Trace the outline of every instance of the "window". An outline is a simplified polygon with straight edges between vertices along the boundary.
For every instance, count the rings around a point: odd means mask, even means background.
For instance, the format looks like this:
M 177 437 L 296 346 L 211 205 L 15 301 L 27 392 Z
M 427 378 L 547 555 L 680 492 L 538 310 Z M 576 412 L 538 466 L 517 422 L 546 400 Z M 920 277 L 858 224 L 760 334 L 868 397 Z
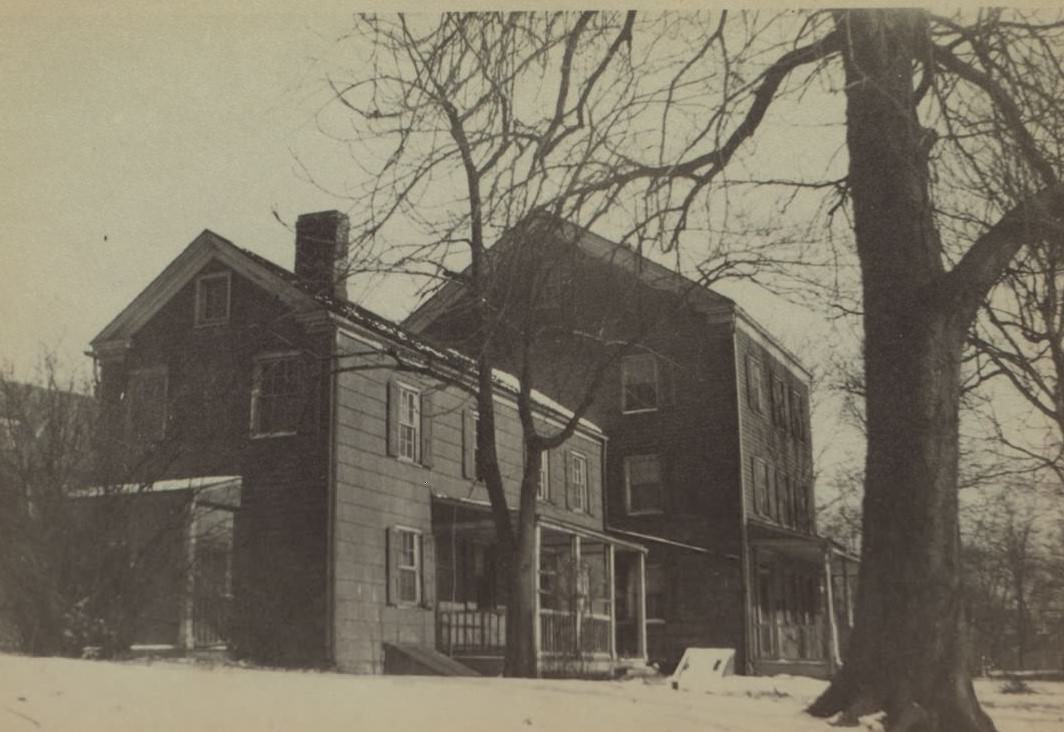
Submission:
M 665 571 L 663 565 L 656 563 L 646 563 L 645 574 L 646 585 L 645 589 L 646 617 L 647 622 L 664 622 L 665 616 Z
M 638 455 L 625 457 L 624 462 L 626 493 L 626 506 L 628 514 L 638 514 L 661 513 L 664 507 L 659 455 Z
M 549 451 L 543 450 L 540 457 L 539 481 L 537 491 L 537 499 L 545 501 L 550 501 L 549 464 Z
M 622 361 L 621 367 L 622 377 L 622 411 L 626 413 L 652 411 L 658 409 L 659 401 L 657 358 L 650 354 L 640 354 L 626 357 Z
M 762 459 L 754 456 L 753 462 L 754 497 L 755 501 L 755 510 L 762 515 L 768 515 L 769 511 L 768 476 L 768 464 Z
M 164 439 L 167 420 L 167 372 L 165 367 L 135 370 L 130 372 L 126 395 L 127 422 L 130 438 L 135 441 L 151 441 Z
M 230 275 L 227 271 L 200 276 L 196 281 L 195 308 L 195 322 L 196 326 L 221 324 L 228 321 L 230 310 Z
M 747 390 L 748 402 L 751 409 L 758 413 L 762 412 L 763 397 L 762 392 L 762 373 L 760 361 L 748 355 L 746 372 L 747 380 Z
M 418 391 L 403 385 L 399 385 L 398 390 L 399 403 L 398 408 L 398 457 L 417 462 L 418 458 L 420 420 L 420 395 Z
M 582 454 L 575 452 L 569 452 L 570 508 L 575 511 L 587 512 L 589 507 L 588 492 L 587 458 Z
M 783 475 L 784 485 L 784 495 L 783 504 L 784 508 L 783 512 L 782 521 L 789 526 L 794 526 L 795 522 L 795 499 L 794 482 L 789 475 Z
M 792 388 L 791 393 L 791 428 L 793 436 L 800 440 L 805 440 L 805 412 L 804 401 L 798 390 Z
M 415 605 L 420 603 L 422 598 L 422 537 L 419 531 L 403 527 L 393 527 L 389 532 L 389 587 L 391 604 L 402 605 Z
M 788 393 L 784 381 L 779 377 L 773 377 L 773 419 L 776 425 L 784 429 L 788 428 L 788 410 L 787 399 Z
M 813 527 L 811 519 L 809 500 L 809 492 L 806 486 L 799 484 L 795 486 L 795 501 L 796 525 L 799 530 L 806 531 L 811 531 Z
M 303 408 L 303 388 L 301 364 L 297 354 L 278 354 L 260 357 L 254 364 L 252 391 L 251 432 L 254 437 L 289 435 L 294 434 L 298 428 Z

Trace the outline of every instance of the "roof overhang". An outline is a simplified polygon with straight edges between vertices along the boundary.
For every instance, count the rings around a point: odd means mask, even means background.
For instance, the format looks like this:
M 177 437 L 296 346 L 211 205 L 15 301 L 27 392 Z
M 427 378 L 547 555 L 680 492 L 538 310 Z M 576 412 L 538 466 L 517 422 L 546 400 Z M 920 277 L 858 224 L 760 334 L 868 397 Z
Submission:
M 90 342 L 93 356 L 103 358 L 119 356 L 128 348 L 132 338 L 152 317 L 211 261 L 218 261 L 239 275 L 275 295 L 298 314 L 322 309 L 321 305 L 310 295 L 247 256 L 231 242 L 208 230 L 204 230 Z

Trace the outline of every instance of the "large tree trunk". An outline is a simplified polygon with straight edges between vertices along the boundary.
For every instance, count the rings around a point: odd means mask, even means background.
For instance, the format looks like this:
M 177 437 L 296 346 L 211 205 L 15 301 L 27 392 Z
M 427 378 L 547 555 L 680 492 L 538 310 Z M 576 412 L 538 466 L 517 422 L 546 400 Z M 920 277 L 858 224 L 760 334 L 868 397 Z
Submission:
M 537 677 L 539 672 L 534 634 L 534 623 L 538 622 L 535 611 L 535 594 L 538 590 L 538 578 L 536 574 L 536 551 L 535 513 L 536 491 L 540 467 L 540 451 L 526 448 L 526 462 L 523 474 L 518 521 L 516 549 L 512 564 L 507 616 L 507 650 L 504 674 L 510 677 Z
M 968 668 L 960 586 L 960 554 L 957 501 L 960 362 L 968 315 L 938 295 L 944 268 L 928 192 L 928 138 L 916 119 L 912 62 L 922 57 L 926 36 L 923 14 L 912 11 L 852 11 L 839 14 L 845 47 L 848 141 L 856 241 L 863 277 L 868 447 L 866 461 L 862 556 L 855 628 L 850 639 L 846 663 L 809 712 L 822 717 L 841 712 L 851 716 L 885 710 L 888 729 L 954 732 L 995 729 L 975 698 Z

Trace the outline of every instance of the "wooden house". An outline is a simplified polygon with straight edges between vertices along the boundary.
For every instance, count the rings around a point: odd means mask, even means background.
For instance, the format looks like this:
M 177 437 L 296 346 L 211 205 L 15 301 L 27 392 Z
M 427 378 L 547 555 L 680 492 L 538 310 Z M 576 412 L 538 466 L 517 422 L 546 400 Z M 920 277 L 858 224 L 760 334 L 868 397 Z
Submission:
M 797 358 L 735 302 L 622 246 L 560 220 L 544 217 L 506 236 L 493 248 L 492 271 L 501 280 L 491 296 L 531 287 L 498 309 L 524 325 L 534 324 L 538 365 L 535 386 L 563 403 L 578 403 L 590 382 L 579 377 L 605 358 L 609 373 L 587 414 L 610 438 L 605 481 L 609 533 L 649 546 L 646 574 L 647 631 L 650 659 L 674 666 L 687 646 L 735 648 L 738 669 L 751 673 L 801 673 L 826 676 L 837 666 L 851 619 L 855 559 L 816 532 L 809 406 L 810 375 Z M 408 328 L 459 348 L 479 345 L 460 284 L 449 284 L 421 305 L 406 321 Z M 610 348 L 635 342 L 610 363 Z
M 476 416 L 468 390 L 472 363 L 348 301 L 340 273 L 346 253 L 348 219 L 333 210 L 298 217 L 294 272 L 284 269 L 205 230 L 92 341 L 111 463 L 133 484 L 174 487 L 195 504 L 193 486 L 217 485 L 224 476 L 232 541 L 211 544 L 228 551 L 214 584 L 228 604 L 221 624 L 216 602 L 208 616 L 199 614 L 195 529 L 186 532 L 190 569 L 168 625 L 155 624 L 152 641 L 192 650 L 200 643 L 223 644 L 240 656 L 272 664 L 333 667 L 354 672 L 457 670 L 441 661 L 441 653 L 489 673 L 499 669 L 505 636 L 506 560 L 497 550 L 484 487 L 474 470 Z M 606 437 L 597 425 L 584 419 L 568 441 L 545 457 L 536 518 L 538 579 L 535 636 L 542 673 L 610 673 L 645 661 L 644 548 L 637 540 L 605 532 Z M 496 374 L 497 444 L 508 500 L 515 508 L 523 458 L 513 379 Z M 546 424 L 563 424 L 572 414 L 556 401 L 536 393 L 536 418 Z

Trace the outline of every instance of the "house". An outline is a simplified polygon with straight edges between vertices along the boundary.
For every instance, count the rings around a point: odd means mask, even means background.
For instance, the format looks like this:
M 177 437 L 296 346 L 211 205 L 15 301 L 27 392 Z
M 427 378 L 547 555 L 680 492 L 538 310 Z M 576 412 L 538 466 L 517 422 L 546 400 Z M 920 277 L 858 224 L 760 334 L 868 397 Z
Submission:
M 538 388 L 564 403 L 577 403 L 588 382 L 574 376 L 605 360 L 610 371 L 586 416 L 602 427 L 610 443 L 606 469 L 607 526 L 611 535 L 647 544 L 646 589 L 649 658 L 674 666 L 686 647 L 724 647 L 736 650 L 738 668 L 750 673 L 799 673 L 826 676 L 836 668 L 851 621 L 855 558 L 817 533 L 809 414 L 810 374 L 800 361 L 735 302 L 624 247 L 561 220 L 543 216 L 508 234 L 493 248 L 492 270 L 499 279 L 516 272 L 514 280 L 492 288 L 492 298 L 534 282 L 535 292 L 524 292 L 498 309 L 520 323 L 537 323 Z M 404 323 L 410 329 L 459 348 L 480 346 L 463 306 L 463 286 L 451 282 L 422 304 Z M 637 344 L 609 363 L 609 349 L 634 340 Z
M 476 414 L 469 393 L 472 363 L 455 351 L 439 348 L 348 300 L 340 272 L 346 255 L 348 224 L 344 214 L 328 211 L 298 217 L 294 272 L 278 266 L 208 231 L 201 233 L 90 344 L 100 377 L 99 393 L 110 439 L 109 460 L 140 500 L 170 494 L 193 517 L 183 538 L 188 564 L 155 605 L 170 607 L 139 641 L 187 650 L 222 644 L 239 656 L 271 664 L 332 667 L 357 673 L 456 668 L 440 661 L 440 653 L 489 673 L 500 668 L 504 639 L 507 565 L 497 549 L 486 492 L 475 471 Z M 537 565 L 535 644 L 543 673 L 609 673 L 646 661 L 643 582 L 645 549 L 637 540 L 605 532 L 604 495 L 607 438 L 595 423 L 583 419 L 568 442 L 546 455 L 536 511 Z M 496 439 L 508 500 L 515 508 L 523 457 L 513 378 L 496 374 Z M 208 567 L 197 557 L 202 547 L 195 507 L 220 509 Z M 536 420 L 558 426 L 573 416 L 562 405 L 535 393 Z M 215 591 L 199 592 L 204 572 Z

